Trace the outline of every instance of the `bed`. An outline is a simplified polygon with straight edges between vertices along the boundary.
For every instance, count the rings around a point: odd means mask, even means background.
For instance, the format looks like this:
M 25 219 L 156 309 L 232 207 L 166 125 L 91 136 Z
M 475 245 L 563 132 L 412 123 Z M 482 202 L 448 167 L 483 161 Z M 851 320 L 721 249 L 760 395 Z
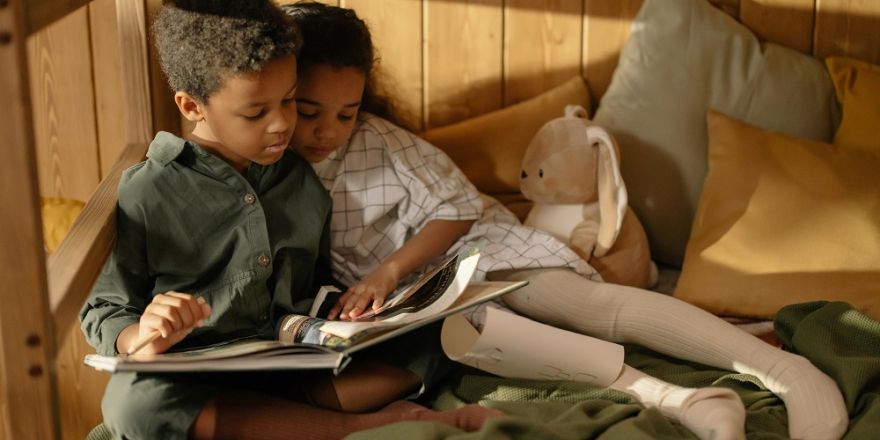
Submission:
M 669 126 L 651 127 L 638 112 L 623 116 L 612 108 L 626 102 L 624 70 L 645 57 L 630 56 L 631 35 L 649 29 L 637 15 L 649 0 L 529 1 L 343 0 L 330 2 L 357 9 L 373 27 L 385 68 L 396 80 L 396 91 L 427 138 L 446 150 L 477 185 L 523 217 L 530 205 L 518 192 L 518 166 L 527 138 L 565 102 L 573 98 L 590 108 L 593 120 L 616 129 L 622 144 L 624 177 L 631 189 L 633 208 L 646 227 L 655 259 L 664 268 L 660 290 L 692 302 L 721 316 L 749 316 L 739 324 L 808 357 L 841 384 L 852 420 L 847 438 L 868 438 L 879 427 L 880 338 L 876 265 L 846 259 L 852 270 L 830 270 L 804 278 L 801 272 L 782 267 L 812 285 L 840 283 L 841 274 L 858 286 L 847 292 L 802 293 L 807 289 L 789 289 L 791 280 L 773 274 L 725 283 L 706 296 L 705 280 L 738 275 L 698 257 L 720 239 L 704 228 L 702 244 L 692 241 L 692 219 L 718 211 L 700 206 L 702 183 L 712 178 L 716 188 L 740 187 L 707 172 L 706 138 L 713 137 L 703 120 L 697 150 L 649 150 L 641 138 L 627 131 L 627 117 L 643 118 L 640 133 Z M 11 0 L 0 3 L 0 50 L 4 105 L 0 119 L 8 147 L 3 167 L 2 249 L 0 395 L 0 438 L 82 438 L 100 423 L 100 399 L 107 377 L 82 365 L 87 350 L 75 316 L 112 244 L 116 181 L 121 170 L 141 159 L 154 130 L 183 131 L 151 56 L 147 32 L 150 14 L 160 0 Z M 732 74 L 715 75 L 708 62 L 732 65 L 742 46 L 755 45 L 761 50 L 740 73 L 745 84 L 767 65 L 762 41 L 777 43 L 799 73 L 789 77 L 761 76 L 764 86 L 796 101 L 757 101 L 721 110 L 755 127 L 837 147 L 839 127 L 853 127 L 853 111 L 839 85 L 856 85 L 880 64 L 880 8 L 875 3 L 840 0 L 699 0 L 718 23 L 742 25 L 736 33 L 742 45 L 702 48 L 703 52 L 667 53 L 689 67 L 685 83 L 695 87 L 676 99 L 687 102 L 699 94 L 701 105 L 687 111 L 706 112 L 707 103 L 729 102 L 739 89 L 705 86 L 696 94 L 699 74 L 729 82 Z M 425 402 L 441 409 L 469 401 L 496 406 L 513 415 L 469 435 L 431 424 L 396 424 L 357 434 L 353 438 L 687 438 L 689 433 L 621 395 L 566 382 L 529 382 L 497 378 L 463 369 Z M 737 390 L 749 409 L 747 430 L 750 438 L 786 438 L 784 406 L 752 379 L 664 357 L 635 346 L 627 347 L 628 363 L 683 386 L 717 383 Z M 58 215 L 46 210 L 48 198 L 80 199 L 82 212 L 47 259 L 44 224 Z M 842 163 L 872 163 L 871 143 L 860 144 L 858 130 L 850 130 L 838 140 L 861 151 Z M 699 33 L 686 35 L 688 45 L 711 39 Z M 747 281 L 752 295 L 734 295 L 729 288 L 743 289 Z M 877 213 L 871 205 L 855 212 L 863 217 Z M 828 64 L 828 56 L 846 58 L 838 64 Z M 811 60 L 795 65 L 795 53 Z M 645 167 L 676 172 L 650 174 Z M 880 101 L 876 88 L 864 96 Z M 752 139 L 777 138 L 762 132 Z M 789 110 L 767 114 L 776 105 Z M 870 72 L 853 78 L 847 71 Z M 683 217 L 663 217 L 674 210 Z

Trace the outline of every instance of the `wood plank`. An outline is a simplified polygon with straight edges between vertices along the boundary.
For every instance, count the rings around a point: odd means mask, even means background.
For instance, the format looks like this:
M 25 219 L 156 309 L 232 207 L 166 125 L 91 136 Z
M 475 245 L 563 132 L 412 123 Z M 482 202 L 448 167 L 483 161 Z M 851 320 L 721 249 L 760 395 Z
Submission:
M 0 334 L 0 400 L 3 404 L 3 436 L 9 439 L 44 439 L 57 438 L 57 414 L 52 402 L 54 391 L 50 365 L 54 348 L 49 316 L 45 263 L 43 251 L 35 145 L 31 112 L 24 26 L 23 0 L 11 0 L 7 6 L 0 9 L 0 73 L 0 132 L 5 137 L 0 147 L 3 159 L 3 171 L 0 175 L 0 254 Z
M 435 0 L 425 3 L 424 40 L 426 46 L 424 50 L 425 100 L 426 111 L 425 120 L 426 129 L 456 122 L 489 112 L 503 106 L 502 33 L 502 0 L 479 0 L 468 2 L 451 2 Z
M 164 77 L 158 62 L 158 54 L 153 43 L 154 38 L 151 30 L 147 35 L 148 39 L 146 45 L 148 56 L 149 81 L 150 99 L 153 110 L 152 115 L 152 130 L 150 134 L 150 139 L 158 131 L 166 131 L 172 133 L 181 133 L 181 115 L 174 101 L 173 95 Z M 146 22 L 141 25 L 152 30 L 152 20 L 162 5 L 162 0 L 146 0 Z
M 100 179 L 90 48 L 87 8 L 81 8 L 28 38 L 28 63 L 30 67 L 31 95 L 41 195 L 70 198 L 83 201 L 89 197 Z
M 601 97 L 607 89 L 618 62 L 619 55 L 629 35 L 631 22 L 638 12 L 644 0 L 585 0 L 583 58 L 583 74 L 587 81 L 592 95 L 593 107 L 597 106 Z
M 61 439 L 66 440 L 81 440 L 87 437 L 88 433 L 103 420 L 100 406 L 106 385 L 112 375 L 94 369 L 83 364 L 84 355 L 96 352 L 86 341 L 78 322 L 74 321 L 68 328 L 63 339 L 58 342 L 59 348 L 55 363 L 55 372 L 57 379 L 57 400 L 60 421 Z
M 508 106 L 535 96 L 580 74 L 582 49 L 582 27 L 583 3 L 566 0 L 510 0 L 505 4 L 504 31 L 504 60 L 505 82 L 504 105 Z
M 371 33 L 376 53 L 379 59 L 377 81 L 385 90 L 385 94 L 391 97 L 401 108 L 403 114 L 414 124 L 416 129 L 421 129 L 423 121 L 422 46 L 421 38 L 422 32 L 422 3 L 409 0 L 384 0 L 380 2 L 373 0 L 342 0 L 341 6 L 353 9 L 367 24 Z
M 125 106 L 126 122 L 126 145 L 130 143 L 145 143 L 152 139 L 154 132 L 151 99 L 150 72 L 149 59 L 147 47 L 146 12 L 145 0 L 116 0 L 117 22 L 122 68 L 122 82 L 125 92 L 122 97 Z
M 108 255 L 115 237 L 115 215 L 118 181 L 123 170 L 144 159 L 147 143 L 134 143 L 127 145 L 108 175 L 101 182 L 60 245 L 48 258 L 48 271 L 49 303 L 55 326 L 57 340 L 64 340 L 65 333 L 78 318 L 78 313 L 98 275 Z
M 876 64 L 880 64 L 880 2 L 873 0 L 817 0 L 816 24 L 813 36 L 814 40 L 814 55 L 822 58 L 830 56 L 844 56 L 856 58 Z
M 25 19 L 25 35 L 30 35 L 35 33 L 75 11 L 90 2 L 92 0 L 28 0 L 26 9 L 24 7 Z
M 741 22 L 751 29 L 760 39 L 789 47 L 807 54 L 812 53 L 812 40 L 815 10 L 815 0 L 741 0 L 740 18 Z
M 126 142 L 125 116 L 126 112 L 123 98 L 122 65 L 116 16 L 116 0 L 94 0 L 89 6 L 90 35 L 92 47 L 92 67 L 95 84 L 100 84 L 95 90 L 97 134 L 101 176 L 105 176 L 112 167 Z

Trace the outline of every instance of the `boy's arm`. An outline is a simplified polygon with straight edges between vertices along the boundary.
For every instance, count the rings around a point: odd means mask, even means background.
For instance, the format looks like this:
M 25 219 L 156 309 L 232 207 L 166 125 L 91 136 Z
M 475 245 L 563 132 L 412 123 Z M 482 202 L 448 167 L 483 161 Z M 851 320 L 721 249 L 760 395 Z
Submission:
M 475 220 L 437 220 L 430 221 L 416 234 L 412 237 L 399 249 L 387 257 L 379 267 L 358 283 L 347 290 L 328 314 L 328 319 L 349 319 L 361 315 L 372 302 L 372 308 L 381 307 L 385 299 L 397 286 L 400 280 L 419 268 L 441 256 L 461 237 L 466 234 Z

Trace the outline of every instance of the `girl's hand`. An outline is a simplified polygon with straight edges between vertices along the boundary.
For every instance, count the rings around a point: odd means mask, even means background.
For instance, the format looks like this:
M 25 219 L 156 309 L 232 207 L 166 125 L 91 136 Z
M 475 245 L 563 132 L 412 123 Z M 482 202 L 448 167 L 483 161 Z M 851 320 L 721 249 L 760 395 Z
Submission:
M 210 316 L 211 308 L 203 298 L 184 293 L 170 291 L 163 294 L 156 295 L 147 307 L 140 319 L 136 340 L 130 342 L 130 348 L 139 341 L 147 338 L 156 330 L 161 336 L 138 351 L 138 353 L 155 354 L 164 352 L 187 336 L 195 328 L 202 325 L 204 320 Z
M 347 320 L 356 318 L 364 312 L 371 303 L 374 310 L 382 306 L 388 295 L 397 287 L 399 280 L 397 273 L 392 266 L 383 264 L 355 285 L 349 288 L 339 299 L 328 314 L 328 319 L 336 319 Z

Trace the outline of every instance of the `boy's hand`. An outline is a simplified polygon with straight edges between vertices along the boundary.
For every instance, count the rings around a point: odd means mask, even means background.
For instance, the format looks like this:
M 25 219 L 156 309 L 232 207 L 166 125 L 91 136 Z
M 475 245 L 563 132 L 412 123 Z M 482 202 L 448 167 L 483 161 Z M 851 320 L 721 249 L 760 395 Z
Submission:
M 148 338 L 154 331 L 160 332 L 160 337 L 138 351 L 138 353 L 155 354 L 164 352 L 188 335 L 196 327 L 202 325 L 204 320 L 210 316 L 211 308 L 203 298 L 184 293 L 170 291 L 163 294 L 156 295 L 151 303 L 146 308 L 140 319 L 136 341 L 130 341 L 132 346 L 144 338 Z
M 339 299 L 328 314 L 328 319 L 334 319 L 349 320 L 357 317 L 363 313 L 371 303 L 374 310 L 382 306 L 388 295 L 397 287 L 399 280 L 396 272 L 391 266 L 381 265 L 357 284 L 349 288 Z

